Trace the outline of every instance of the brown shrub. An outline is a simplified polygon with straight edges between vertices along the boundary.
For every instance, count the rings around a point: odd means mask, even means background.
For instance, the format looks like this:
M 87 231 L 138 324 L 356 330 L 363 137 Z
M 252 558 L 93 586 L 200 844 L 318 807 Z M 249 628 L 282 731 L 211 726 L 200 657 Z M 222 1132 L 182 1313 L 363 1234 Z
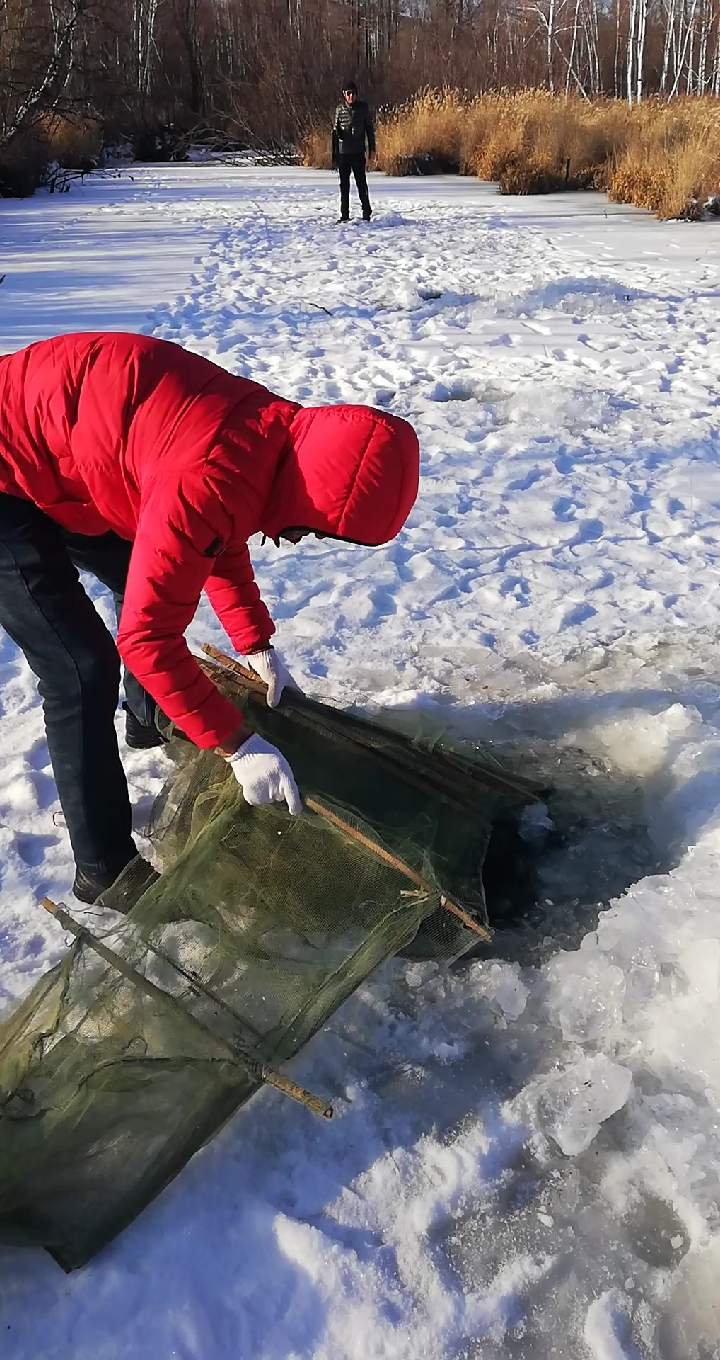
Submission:
M 40 184 L 49 160 L 46 143 L 31 130 L 20 133 L 0 147 L 0 198 L 20 198 L 32 195 Z
M 52 114 L 43 116 L 0 147 L 0 197 L 25 197 L 30 195 L 43 183 L 49 166 L 55 163 L 67 169 L 86 171 L 98 164 L 101 153 L 101 131 L 99 123 L 86 119 L 71 119 L 63 115 Z
M 50 114 L 37 121 L 35 130 L 45 143 L 50 161 L 55 161 L 64 168 L 79 170 L 88 170 L 97 165 L 101 155 L 102 133 L 100 124 L 94 120 L 83 118 L 71 118 L 65 115 Z
M 426 91 L 405 105 L 379 121 L 377 131 L 377 165 L 391 175 L 458 171 L 463 167 L 464 134 L 469 103 L 457 92 Z
M 626 105 L 609 100 L 591 104 L 573 96 L 559 97 L 540 91 L 529 91 L 506 97 L 494 131 L 477 145 L 470 166 L 480 178 L 496 180 L 502 193 L 527 193 L 595 187 L 615 147 L 627 114 Z
M 670 106 L 653 99 L 637 110 L 625 145 L 614 158 L 607 180 L 608 194 L 613 201 L 626 202 L 649 209 L 662 218 L 700 216 L 708 197 L 720 192 L 720 103 L 712 98 L 675 100 Z

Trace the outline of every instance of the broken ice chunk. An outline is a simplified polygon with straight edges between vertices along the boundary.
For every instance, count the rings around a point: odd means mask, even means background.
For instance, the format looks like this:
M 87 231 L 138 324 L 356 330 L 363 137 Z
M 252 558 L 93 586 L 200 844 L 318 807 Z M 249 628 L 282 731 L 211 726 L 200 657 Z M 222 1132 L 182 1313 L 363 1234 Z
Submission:
M 546 1131 L 557 1143 L 565 1155 L 574 1156 L 584 1151 L 594 1140 L 602 1123 L 624 1106 L 632 1088 L 632 1075 L 629 1070 L 611 1061 L 602 1053 L 591 1057 L 584 1057 L 559 1074 L 549 1076 L 536 1084 L 534 1089 L 539 1120 Z
M 709 1004 L 717 1001 L 720 988 L 720 941 L 716 938 L 707 938 L 695 941 L 682 951 L 679 961 L 686 975 L 689 987 L 703 1001 Z
M 491 1008 L 497 1015 L 502 1016 L 507 1020 L 517 1020 L 525 1009 L 529 992 L 521 978 L 519 965 L 506 963 L 494 962 L 479 969 L 477 976 L 477 989 L 479 994 L 487 996 Z
M 550 817 L 547 806 L 540 802 L 527 805 L 522 811 L 518 824 L 518 833 L 520 838 L 537 850 L 542 849 L 549 833 L 554 829 L 554 823 Z
M 547 1006 L 553 1018 L 559 1025 L 565 1040 L 582 1043 L 591 1042 L 596 1043 L 618 1027 L 621 1021 L 626 982 L 622 970 L 613 964 L 599 951 L 580 950 L 576 952 L 560 954 L 547 968 L 548 981 Z

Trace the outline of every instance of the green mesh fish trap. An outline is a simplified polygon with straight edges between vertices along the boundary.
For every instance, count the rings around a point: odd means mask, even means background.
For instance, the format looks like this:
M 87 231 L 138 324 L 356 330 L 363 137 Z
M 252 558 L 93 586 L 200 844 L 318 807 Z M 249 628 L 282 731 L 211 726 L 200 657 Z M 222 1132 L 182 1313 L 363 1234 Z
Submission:
M 175 766 L 154 808 L 151 830 L 160 874 L 149 877 L 137 860 L 78 924 L 58 911 L 59 918 L 76 936 L 70 949 L 0 1028 L 0 1241 L 45 1247 L 66 1270 L 81 1266 L 135 1217 L 236 1110 L 266 1082 L 323 1114 L 326 1102 L 296 1087 L 277 1067 L 293 1057 L 375 967 L 399 950 L 450 960 L 488 933 L 480 870 L 495 817 L 532 796 L 528 787 L 477 760 L 435 746 L 432 751 L 383 726 L 287 693 L 277 711 L 266 708 L 263 686 L 245 674 L 207 662 L 215 680 L 244 712 L 247 725 L 281 747 L 293 767 L 306 803 L 297 819 L 277 805 L 256 809 L 245 804 L 230 768 L 217 755 L 174 742 Z

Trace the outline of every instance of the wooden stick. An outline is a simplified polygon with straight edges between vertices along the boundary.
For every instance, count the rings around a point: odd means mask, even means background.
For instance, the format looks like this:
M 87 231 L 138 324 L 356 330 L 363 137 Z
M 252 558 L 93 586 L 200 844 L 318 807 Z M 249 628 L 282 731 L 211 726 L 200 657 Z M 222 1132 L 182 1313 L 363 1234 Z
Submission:
M 404 875 L 431 896 L 436 894 L 437 890 L 406 864 L 334 813 L 312 798 L 305 798 L 305 806 L 331 823 L 344 833 L 367 848 L 379 859 L 389 864 Z M 441 907 L 456 916 L 465 926 L 487 942 L 492 941 L 492 933 L 486 928 L 480 925 L 462 908 L 446 895 L 440 893 L 439 898 Z
M 401 861 L 395 858 L 361 833 L 312 799 L 305 799 L 306 806 L 333 823 L 341 830 L 363 844 L 380 858 L 402 872 L 430 895 L 435 891 L 429 884 Z M 202 647 L 203 652 L 221 665 L 235 673 L 256 692 L 264 694 L 267 687 L 257 676 L 232 658 L 228 657 L 210 644 L 204 643 Z M 440 903 L 443 908 L 455 916 L 469 929 L 487 942 L 491 941 L 492 933 L 486 928 L 480 925 L 461 907 L 446 895 L 440 895 Z M 508 780 L 508 784 L 512 787 L 512 782 Z
M 202 643 L 201 650 L 215 662 L 238 675 L 246 686 L 264 697 L 267 691 L 267 686 L 257 673 L 246 667 L 233 658 L 227 656 L 209 643 Z
M 460 776 L 476 785 L 498 787 L 532 801 L 539 802 L 539 794 L 528 781 L 492 770 L 480 763 L 475 765 L 451 751 L 443 751 L 443 759 L 455 769 L 454 773 L 436 774 L 435 778 L 442 796 L 464 811 L 467 804 L 458 796 L 452 781 Z M 389 729 L 382 729 L 382 740 L 393 742 L 392 755 L 381 746 L 377 726 L 366 722 L 362 731 L 355 729 L 347 739 L 373 752 L 385 762 L 393 765 L 406 781 L 425 790 L 428 785 L 407 765 L 411 759 L 407 751 L 401 748 L 398 735 Z M 291 710 L 295 719 L 313 728 L 332 726 L 332 709 L 290 689 L 285 689 L 281 704 Z M 208 643 L 203 643 L 200 649 L 218 665 L 235 675 L 244 687 L 259 696 L 265 697 L 267 687 L 257 674 Z M 322 719 L 317 712 L 318 707 L 325 710 Z
M 216 1033 L 190 1012 L 185 1009 L 176 998 L 145 977 L 122 957 L 72 918 L 62 905 L 57 905 L 47 897 L 42 897 L 39 904 L 58 920 L 59 924 L 88 946 L 113 968 L 154 1000 L 168 1004 L 185 1019 L 197 1026 L 236 1063 L 240 1061 L 256 1079 L 273 1087 L 317 1114 L 328 1119 L 333 1115 L 332 1106 L 283 1075 L 261 1062 L 239 1045 L 232 1044 Z
M 451 899 L 444 895 L 441 895 L 440 900 L 441 907 L 458 918 L 467 928 L 475 933 L 486 942 L 491 942 L 493 938 L 493 934 L 491 930 L 478 924 L 467 912 Z

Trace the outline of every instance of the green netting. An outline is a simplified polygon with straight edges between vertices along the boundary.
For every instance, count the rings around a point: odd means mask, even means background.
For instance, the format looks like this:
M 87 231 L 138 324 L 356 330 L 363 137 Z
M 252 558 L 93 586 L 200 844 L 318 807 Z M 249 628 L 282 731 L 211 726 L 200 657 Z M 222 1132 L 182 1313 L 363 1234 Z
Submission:
M 381 727 L 297 697 L 274 712 L 232 677 L 216 674 L 223 688 L 246 710 L 248 725 L 283 747 L 303 791 L 343 821 L 344 830 L 308 808 L 296 819 L 278 806 L 256 810 L 246 806 L 230 769 L 219 757 L 177 743 L 177 764 L 157 803 L 152 828 L 161 874 L 148 888 L 134 865 L 104 897 L 88 928 L 140 975 L 127 977 L 81 938 L 0 1029 L 0 1241 L 45 1246 L 66 1269 L 80 1265 L 129 1222 L 261 1083 L 260 1064 L 274 1068 L 294 1054 L 377 965 L 402 948 L 453 958 L 477 938 L 440 907 L 443 893 L 450 894 L 482 922 L 485 916 L 480 870 L 494 816 L 518 795 L 495 773 L 450 752 L 424 749 Z

